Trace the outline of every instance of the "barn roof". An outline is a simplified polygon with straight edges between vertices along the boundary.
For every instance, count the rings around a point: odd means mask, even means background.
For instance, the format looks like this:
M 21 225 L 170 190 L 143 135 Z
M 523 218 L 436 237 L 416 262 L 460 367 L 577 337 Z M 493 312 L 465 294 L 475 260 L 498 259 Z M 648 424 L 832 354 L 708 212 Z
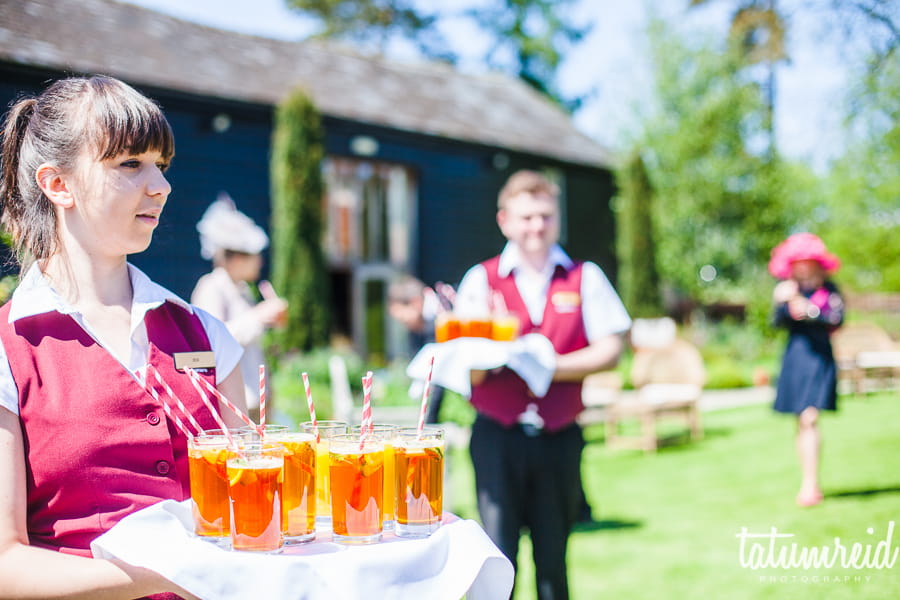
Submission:
M 432 62 L 404 62 L 362 55 L 337 44 L 318 41 L 291 42 L 236 33 L 200 25 L 115 0 L 0 0 L 0 60 L 31 66 L 84 73 L 96 72 L 114 75 L 135 84 L 166 88 L 193 94 L 273 105 L 298 86 L 305 88 L 324 115 L 544 156 L 571 163 L 604 167 L 610 164 L 610 155 L 604 147 L 576 129 L 569 115 L 519 80 L 502 74 L 465 74 L 445 64 Z

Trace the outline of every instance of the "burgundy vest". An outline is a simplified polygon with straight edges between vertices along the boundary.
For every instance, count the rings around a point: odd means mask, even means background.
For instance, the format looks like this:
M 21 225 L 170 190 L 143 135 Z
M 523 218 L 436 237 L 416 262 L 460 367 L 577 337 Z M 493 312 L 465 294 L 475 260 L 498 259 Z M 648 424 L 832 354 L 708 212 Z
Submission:
M 569 270 L 557 265 L 551 279 L 541 326 L 532 323 L 527 309 L 515 285 L 513 273 L 501 278 L 498 273 L 499 256 L 481 263 L 486 270 L 489 289 L 500 291 L 509 311 L 519 317 L 521 324 L 520 335 L 538 332 L 551 340 L 557 354 L 565 354 L 588 346 L 582 314 L 581 282 L 582 278 L 582 263 L 577 263 Z M 537 404 L 539 413 L 544 420 L 544 428 L 551 432 L 561 430 L 574 422 L 583 408 L 580 382 L 553 382 L 544 398 L 536 398 L 521 378 L 507 367 L 489 375 L 483 383 L 472 388 L 471 402 L 479 413 L 507 427 L 511 427 L 530 402 Z
M 129 514 L 164 499 L 184 500 L 190 496 L 186 439 L 167 418 L 161 405 L 133 378 L 131 374 L 68 315 L 49 312 L 8 322 L 10 303 L 0 308 L 0 334 L 19 393 L 20 421 L 24 439 L 27 491 L 27 526 L 30 544 L 90 557 L 90 542 Z M 185 374 L 175 371 L 172 353 L 210 350 L 210 343 L 200 320 L 180 306 L 167 302 L 146 314 L 145 320 L 150 346 L 148 359 L 205 429 L 217 427 Z M 202 375 L 215 384 L 215 373 L 212 369 Z M 161 398 L 166 397 L 161 387 L 153 382 Z

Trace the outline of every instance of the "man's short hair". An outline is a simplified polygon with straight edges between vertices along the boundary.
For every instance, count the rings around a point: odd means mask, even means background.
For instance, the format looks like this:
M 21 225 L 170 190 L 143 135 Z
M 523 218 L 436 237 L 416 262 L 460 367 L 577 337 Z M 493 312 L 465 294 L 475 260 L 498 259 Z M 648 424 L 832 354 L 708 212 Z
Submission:
M 509 199 L 523 193 L 528 193 L 534 195 L 548 195 L 554 199 L 558 199 L 559 193 L 559 188 L 543 175 L 535 171 L 529 170 L 521 170 L 511 175 L 499 193 L 498 198 L 498 209 L 504 209 Z

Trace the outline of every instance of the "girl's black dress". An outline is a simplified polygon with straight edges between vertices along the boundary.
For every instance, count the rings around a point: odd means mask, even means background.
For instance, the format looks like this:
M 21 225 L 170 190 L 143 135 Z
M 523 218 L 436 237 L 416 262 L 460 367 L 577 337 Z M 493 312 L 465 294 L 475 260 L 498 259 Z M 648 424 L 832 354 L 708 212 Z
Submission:
M 836 366 L 829 335 L 843 322 L 844 306 L 842 298 L 836 286 L 827 280 L 822 287 L 816 290 L 801 290 L 802 294 L 811 300 L 816 307 L 806 319 L 794 320 L 788 312 L 786 303 L 775 306 L 774 324 L 788 328 L 789 337 L 777 385 L 777 391 L 774 408 L 778 412 L 798 414 L 808 407 L 813 406 L 821 410 L 836 410 L 837 384 Z

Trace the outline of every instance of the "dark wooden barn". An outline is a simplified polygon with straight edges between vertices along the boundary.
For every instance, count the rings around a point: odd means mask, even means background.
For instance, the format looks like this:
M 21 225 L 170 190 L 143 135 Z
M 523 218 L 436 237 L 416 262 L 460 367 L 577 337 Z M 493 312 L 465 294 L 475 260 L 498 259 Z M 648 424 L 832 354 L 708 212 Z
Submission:
M 381 325 L 366 324 L 367 306 L 384 303 L 385 282 L 398 273 L 412 273 L 426 282 L 457 282 L 468 266 L 499 251 L 503 242 L 494 220 L 497 192 L 510 172 L 525 167 L 545 171 L 564 189 L 563 245 L 576 257 L 594 260 L 615 280 L 614 225 L 610 204 L 614 186 L 606 150 L 576 130 L 566 114 L 518 80 L 502 75 L 465 75 L 444 64 L 396 62 L 359 55 L 345 48 L 319 42 L 285 42 L 209 28 L 112 0 L 5 0 L 0 3 L 0 103 L 5 107 L 20 94 L 37 92 L 51 80 L 70 74 L 101 73 L 118 76 L 160 102 L 176 134 L 176 158 L 168 175 L 174 189 L 150 249 L 131 260 L 159 282 L 186 298 L 209 265 L 200 256 L 196 222 L 221 189 L 229 193 L 241 209 L 266 228 L 269 220 L 269 148 L 274 105 L 297 86 L 307 91 L 321 110 L 326 137 L 327 229 L 323 242 L 330 265 L 339 332 L 351 336 L 358 348 L 393 355 L 404 351 L 402 335 L 376 310 Z

